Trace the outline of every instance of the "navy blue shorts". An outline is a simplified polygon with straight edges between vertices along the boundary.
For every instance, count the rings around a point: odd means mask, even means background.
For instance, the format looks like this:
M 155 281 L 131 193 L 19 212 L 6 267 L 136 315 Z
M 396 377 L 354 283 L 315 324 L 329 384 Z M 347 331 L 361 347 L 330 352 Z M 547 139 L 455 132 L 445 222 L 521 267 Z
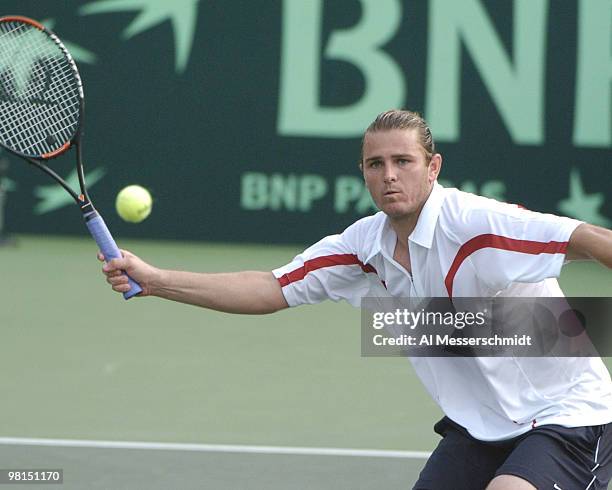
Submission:
M 587 490 L 605 490 L 612 475 L 612 424 L 585 427 L 567 428 L 556 425 L 544 425 L 531 430 L 527 433 L 509 440 L 492 442 L 483 442 L 474 438 L 463 428 L 445 416 L 433 428 L 443 438 L 427 462 L 413 490 L 483 490 L 494 477 L 500 475 L 514 475 L 528 481 L 538 489 Z

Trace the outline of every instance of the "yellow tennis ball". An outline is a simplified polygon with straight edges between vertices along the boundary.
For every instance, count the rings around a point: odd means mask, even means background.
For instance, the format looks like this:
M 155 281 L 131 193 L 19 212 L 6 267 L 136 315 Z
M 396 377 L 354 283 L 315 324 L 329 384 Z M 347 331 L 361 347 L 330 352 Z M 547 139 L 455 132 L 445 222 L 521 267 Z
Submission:
M 117 212 L 122 219 L 128 222 L 139 223 L 149 216 L 152 208 L 152 198 L 148 190 L 138 185 L 131 185 L 124 188 L 118 193 L 115 204 Z

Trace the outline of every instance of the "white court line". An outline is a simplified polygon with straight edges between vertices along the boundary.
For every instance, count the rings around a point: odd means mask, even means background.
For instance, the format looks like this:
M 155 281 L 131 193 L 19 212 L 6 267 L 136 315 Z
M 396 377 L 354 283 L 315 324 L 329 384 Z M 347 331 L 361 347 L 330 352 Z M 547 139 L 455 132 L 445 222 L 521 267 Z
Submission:
M 338 456 L 385 458 L 426 459 L 432 454 L 425 451 L 411 451 L 339 448 L 297 447 L 273 446 L 230 445 L 210 444 L 177 443 L 125 441 L 83 440 L 61 439 L 24 438 L 0 437 L 0 445 L 50 446 L 55 447 L 77 447 L 115 449 L 132 449 L 155 450 L 186 451 L 229 453 L 280 454 L 291 455 Z

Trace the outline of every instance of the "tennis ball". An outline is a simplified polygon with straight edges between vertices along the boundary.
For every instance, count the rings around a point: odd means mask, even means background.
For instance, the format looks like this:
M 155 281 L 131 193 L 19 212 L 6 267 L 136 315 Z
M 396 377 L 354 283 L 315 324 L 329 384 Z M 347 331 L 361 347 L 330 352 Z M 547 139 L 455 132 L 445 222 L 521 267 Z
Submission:
M 135 223 L 139 223 L 149 216 L 152 208 L 152 198 L 148 190 L 138 185 L 131 185 L 124 188 L 118 193 L 115 204 L 117 212 L 122 219 L 128 222 Z

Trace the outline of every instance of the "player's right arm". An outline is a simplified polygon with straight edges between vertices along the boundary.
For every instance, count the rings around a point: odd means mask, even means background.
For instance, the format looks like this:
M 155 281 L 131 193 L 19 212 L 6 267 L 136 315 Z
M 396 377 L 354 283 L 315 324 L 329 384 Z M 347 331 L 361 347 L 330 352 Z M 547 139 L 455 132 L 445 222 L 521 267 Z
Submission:
M 216 274 L 163 270 L 154 267 L 127 251 L 122 251 L 123 258 L 110 260 L 102 269 L 114 291 L 122 293 L 130 289 L 126 278 L 122 273 L 124 271 L 140 284 L 144 291 L 139 296 L 155 296 L 179 302 L 230 313 L 257 314 L 271 313 L 292 306 L 317 303 L 329 299 L 334 301 L 345 300 L 355 306 L 360 306 L 361 298 L 370 294 L 373 283 L 380 289 L 382 284 L 374 268 L 361 262 L 357 254 L 360 238 L 362 242 L 369 219 L 365 218 L 351 226 L 340 235 L 332 235 L 324 238 L 295 257 L 290 263 L 271 272 L 248 271 Z M 104 260 L 100 253 L 97 258 Z
M 152 266 L 128 251 L 122 251 L 123 258 L 110 260 L 103 268 L 107 281 L 115 291 L 123 293 L 129 290 L 128 278 L 121 272 L 124 271 L 140 284 L 144 291 L 139 296 L 152 296 L 229 313 L 256 314 L 271 313 L 288 307 L 279 282 L 271 272 L 249 271 L 226 273 L 199 273 L 160 269 Z M 103 256 L 99 254 L 98 259 L 104 260 Z

